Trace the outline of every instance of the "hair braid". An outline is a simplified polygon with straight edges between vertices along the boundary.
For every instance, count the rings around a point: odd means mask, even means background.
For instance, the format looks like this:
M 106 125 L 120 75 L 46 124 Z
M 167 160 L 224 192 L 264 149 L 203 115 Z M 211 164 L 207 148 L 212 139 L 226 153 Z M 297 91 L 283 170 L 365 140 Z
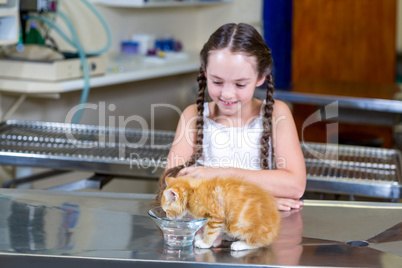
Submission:
M 270 153 L 272 150 L 271 145 L 272 147 L 272 137 L 270 143 L 270 139 L 272 132 L 272 114 L 274 102 L 273 94 L 274 86 L 273 76 L 272 73 L 267 76 L 267 86 L 266 103 L 264 108 L 263 121 L 263 131 L 260 143 L 261 143 L 261 169 L 270 169 L 269 162 Z M 271 154 L 271 163 L 273 163 L 272 158 L 273 157 Z
M 203 134 L 204 120 L 203 116 L 204 108 L 205 97 L 206 79 L 204 70 L 200 67 L 200 72 L 197 78 L 198 86 L 199 84 L 198 96 L 196 101 L 197 107 L 197 123 L 196 121 L 197 134 L 195 146 L 196 150 L 192 156 L 188 161 L 183 164 L 169 169 L 163 173 L 159 180 L 159 189 L 160 191 L 155 200 L 154 205 L 159 205 L 159 204 L 163 190 L 166 188 L 166 183 L 165 181 L 166 177 L 176 177 L 177 175 L 183 168 L 194 165 L 197 161 L 203 154 Z
M 195 164 L 196 161 L 202 156 L 203 152 L 203 137 L 204 119 L 203 115 L 204 109 L 205 96 L 206 80 L 205 73 L 203 69 L 204 68 L 200 68 L 200 72 L 197 78 L 197 81 L 199 85 L 198 95 L 197 102 L 196 100 L 198 114 L 197 119 L 197 130 L 196 147 L 195 145 L 196 151 L 193 157 L 194 161 L 195 162 L 191 164 Z

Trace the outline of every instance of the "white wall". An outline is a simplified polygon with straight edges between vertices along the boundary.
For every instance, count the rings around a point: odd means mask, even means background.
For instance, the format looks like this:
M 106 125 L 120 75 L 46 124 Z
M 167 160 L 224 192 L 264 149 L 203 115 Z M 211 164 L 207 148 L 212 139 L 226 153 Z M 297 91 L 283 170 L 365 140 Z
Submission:
M 234 0 L 230 3 L 224 3 L 207 6 L 185 7 L 155 8 L 129 8 L 107 7 L 100 5 L 95 5 L 104 16 L 113 30 L 113 41 L 112 52 L 117 52 L 119 49 L 119 44 L 121 40 L 130 38 L 133 33 L 148 33 L 157 36 L 163 36 L 170 35 L 177 39 L 182 41 L 186 50 L 199 51 L 206 40 L 212 32 L 222 24 L 230 22 L 246 22 L 259 28 L 261 26 L 262 8 L 262 0 Z M 87 49 L 99 48 L 105 41 L 104 33 L 102 29 L 98 24 L 96 19 L 80 1 L 76 0 L 62 1 L 62 10 L 67 13 L 69 17 L 73 18 L 74 23 L 79 32 L 80 37 Z M 92 27 L 85 27 L 88 25 Z

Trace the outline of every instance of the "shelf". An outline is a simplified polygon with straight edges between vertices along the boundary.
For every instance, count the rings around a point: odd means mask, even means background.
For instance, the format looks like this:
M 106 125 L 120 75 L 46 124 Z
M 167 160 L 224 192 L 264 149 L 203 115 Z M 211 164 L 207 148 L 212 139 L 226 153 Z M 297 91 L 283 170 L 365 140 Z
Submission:
M 90 82 L 90 87 L 93 88 L 124 83 L 138 81 L 167 76 L 195 72 L 199 70 L 199 61 L 198 54 L 192 53 L 185 59 L 150 62 L 145 61 L 140 58 L 128 58 L 126 57 L 114 58 L 108 61 L 106 75 L 91 77 Z M 0 92 L 9 92 L 23 94 L 43 94 L 60 93 L 81 90 L 83 87 L 83 79 L 78 79 L 54 82 L 18 80 L 12 79 L 0 79 Z
M 199 6 L 214 5 L 216 4 L 232 2 L 232 0 L 227 0 L 207 1 L 195 0 L 173 1 L 149 1 L 145 2 L 144 0 L 113 0 L 115 1 L 109 0 L 92 0 L 93 3 L 107 6 L 112 7 L 120 7 L 143 8 L 147 8 L 170 7 L 178 7 Z

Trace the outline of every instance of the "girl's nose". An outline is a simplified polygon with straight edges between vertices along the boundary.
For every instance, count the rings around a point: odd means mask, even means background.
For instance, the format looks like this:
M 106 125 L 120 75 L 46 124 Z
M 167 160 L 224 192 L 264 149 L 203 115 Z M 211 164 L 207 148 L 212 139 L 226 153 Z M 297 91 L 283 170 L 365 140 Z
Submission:
M 221 94 L 223 99 L 229 100 L 234 97 L 235 93 L 235 92 L 232 86 L 226 85 L 225 86 L 222 90 Z

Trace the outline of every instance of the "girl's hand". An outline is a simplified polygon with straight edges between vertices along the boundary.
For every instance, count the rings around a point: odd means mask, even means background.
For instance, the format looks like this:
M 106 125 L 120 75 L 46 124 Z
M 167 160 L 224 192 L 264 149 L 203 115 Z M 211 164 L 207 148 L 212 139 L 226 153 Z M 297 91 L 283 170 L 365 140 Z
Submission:
M 191 177 L 197 179 L 209 179 L 219 177 L 220 173 L 220 169 L 211 167 L 200 166 L 196 167 L 192 166 L 182 169 L 178 174 L 178 176 L 186 176 Z
M 303 201 L 299 200 L 292 199 L 286 198 L 276 198 L 277 204 L 278 209 L 281 211 L 289 211 L 293 209 L 301 209 L 303 205 Z

